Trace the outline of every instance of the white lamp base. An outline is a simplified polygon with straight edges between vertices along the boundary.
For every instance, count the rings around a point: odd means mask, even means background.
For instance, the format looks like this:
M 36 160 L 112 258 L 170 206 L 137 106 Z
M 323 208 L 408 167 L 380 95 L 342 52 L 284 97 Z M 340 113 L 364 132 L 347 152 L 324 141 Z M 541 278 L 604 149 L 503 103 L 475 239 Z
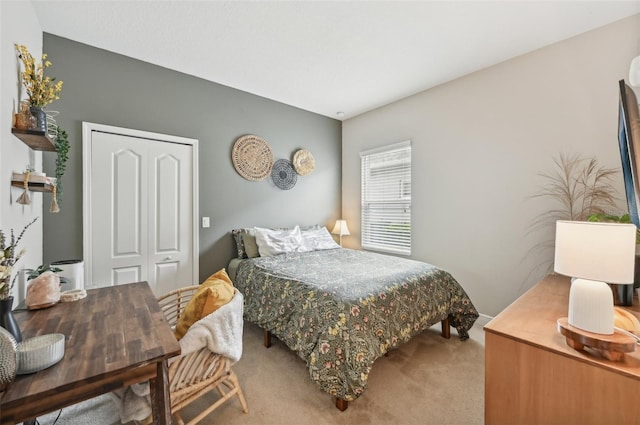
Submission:
M 571 285 L 569 297 L 569 312 L 568 323 L 572 326 L 593 333 L 610 335 L 614 333 L 614 310 L 613 295 L 609 286 L 603 282 L 584 279 L 575 279 Z

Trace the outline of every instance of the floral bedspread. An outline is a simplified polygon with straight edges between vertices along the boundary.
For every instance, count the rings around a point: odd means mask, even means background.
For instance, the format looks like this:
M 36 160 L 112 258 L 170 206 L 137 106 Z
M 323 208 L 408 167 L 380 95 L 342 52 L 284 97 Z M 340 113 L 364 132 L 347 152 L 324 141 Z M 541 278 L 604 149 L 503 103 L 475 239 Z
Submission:
M 245 316 L 247 320 L 270 331 L 307 362 L 311 379 L 323 390 L 335 397 L 350 401 L 359 397 L 367 387 L 368 376 L 374 361 L 385 353 L 448 316 L 452 327 L 456 328 L 461 339 L 468 339 L 468 331 L 478 317 L 478 313 L 464 290 L 449 273 L 427 263 L 369 252 L 341 248 L 337 249 L 245 259 L 239 264 L 234 284 L 245 296 Z

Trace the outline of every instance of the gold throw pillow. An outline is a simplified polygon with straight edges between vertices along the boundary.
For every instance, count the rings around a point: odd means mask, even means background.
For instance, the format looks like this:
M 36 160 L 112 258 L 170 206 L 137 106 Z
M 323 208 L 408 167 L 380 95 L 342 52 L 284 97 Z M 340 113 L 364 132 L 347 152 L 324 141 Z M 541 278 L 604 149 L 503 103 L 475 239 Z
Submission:
M 194 295 L 185 308 L 176 325 L 175 334 L 179 341 L 186 333 L 191 325 L 199 320 L 215 311 L 222 306 L 228 303 L 232 298 L 234 294 L 234 287 L 225 269 L 222 269 L 212 275 L 205 281 Z

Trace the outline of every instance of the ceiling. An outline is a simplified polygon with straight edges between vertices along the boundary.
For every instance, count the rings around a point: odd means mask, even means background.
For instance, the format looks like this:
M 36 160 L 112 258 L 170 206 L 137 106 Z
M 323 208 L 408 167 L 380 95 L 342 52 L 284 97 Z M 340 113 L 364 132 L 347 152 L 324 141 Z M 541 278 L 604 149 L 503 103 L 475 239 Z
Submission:
M 44 32 L 63 37 L 198 77 L 340 120 L 348 118 L 511 58 L 640 12 L 640 1 L 386 1 L 161 1 L 149 0 L 127 1 L 75 1 L 31 0 Z

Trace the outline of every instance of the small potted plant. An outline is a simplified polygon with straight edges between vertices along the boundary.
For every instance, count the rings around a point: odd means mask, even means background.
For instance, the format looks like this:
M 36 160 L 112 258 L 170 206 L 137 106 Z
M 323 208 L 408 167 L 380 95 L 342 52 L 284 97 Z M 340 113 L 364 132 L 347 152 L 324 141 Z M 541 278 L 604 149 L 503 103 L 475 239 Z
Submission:
M 596 222 L 632 223 L 631 222 L 629 213 L 618 216 L 613 214 L 608 214 L 594 214 L 588 217 L 587 221 Z M 636 257 L 633 289 L 637 289 L 640 288 L 640 229 L 636 229 Z M 633 297 L 633 291 L 629 292 L 628 287 L 630 285 L 623 285 L 626 293 L 618 296 L 628 300 Z
M 602 213 L 604 214 L 593 214 L 588 217 L 586 221 L 595 222 L 607 222 L 622 223 L 631 224 L 630 214 L 624 214 L 619 216 L 612 214 Z M 640 244 L 640 229 L 636 229 L 636 245 Z
M 27 274 L 27 281 L 33 280 L 45 272 L 50 271 L 57 274 L 63 270 L 57 267 L 53 267 L 48 264 L 44 264 L 39 266 L 35 269 L 26 269 L 25 271 Z M 59 276 L 60 284 L 68 283 L 65 277 Z

